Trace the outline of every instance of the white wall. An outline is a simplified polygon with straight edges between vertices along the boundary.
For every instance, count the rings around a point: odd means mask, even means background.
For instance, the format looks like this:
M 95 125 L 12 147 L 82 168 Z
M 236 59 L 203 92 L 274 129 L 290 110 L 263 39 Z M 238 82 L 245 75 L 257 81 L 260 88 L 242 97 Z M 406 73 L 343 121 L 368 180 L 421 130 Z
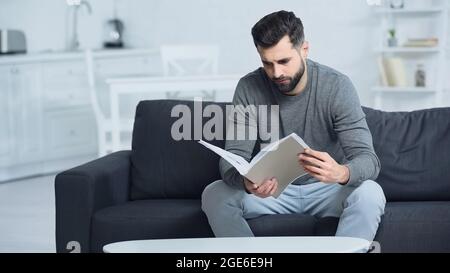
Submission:
M 117 0 L 119 17 L 125 22 L 125 41 L 129 47 L 157 47 L 163 43 L 218 43 L 221 48 L 220 72 L 225 73 L 246 73 L 260 66 L 259 60 L 252 41 L 250 30 L 256 21 L 266 14 L 279 9 L 292 10 L 304 21 L 306 38 L 311 42 L 311 53 L 310 58 L 337 69 L 349 75 L 357 88 L 363 104 L 371 106 L 373 101 L 369 88 L 377 78 L 375 56 L 372 50 L 377 35 L 373 35 L 377 22 L 365 0 L 277 0 L 194 0 Z M 29 45 L 29 51 L 60 50 L 64 48 L 66 5 L 64 0 L 0 0 L 0 27 L 24 29 L 26 33 Z M 104 22 L 113 15 L 113 0 L 90 0 L 95 14 L 88 16 L 83 10 L 80 17 L 80 38 L 82 46 L 101 47 L 103 34 L 102 27 Z

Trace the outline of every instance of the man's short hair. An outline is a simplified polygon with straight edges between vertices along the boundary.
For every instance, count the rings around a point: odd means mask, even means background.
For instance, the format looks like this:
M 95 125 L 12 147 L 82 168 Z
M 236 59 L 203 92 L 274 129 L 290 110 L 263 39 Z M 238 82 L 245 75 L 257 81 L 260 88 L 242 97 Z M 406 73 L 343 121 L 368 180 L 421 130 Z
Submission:
M 302 22 L 297 16 L 292 12 L 282 10 L 266 15 L 256 23 L 251 30 L 255 46 L 259 46 L 263 48 L 269 48 L 275 45 L 286 35 L 288 35 L 293 46 L 298 46 L 302 44 L 304 40 L 304 30 Z

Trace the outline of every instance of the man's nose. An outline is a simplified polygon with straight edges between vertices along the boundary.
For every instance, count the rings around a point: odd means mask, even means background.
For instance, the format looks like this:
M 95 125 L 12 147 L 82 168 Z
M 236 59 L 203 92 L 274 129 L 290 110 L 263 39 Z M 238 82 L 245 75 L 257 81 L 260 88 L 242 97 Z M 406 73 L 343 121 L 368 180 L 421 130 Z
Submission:
M 274 65 L 274 71 L 273 69 L 274 76 L 273 74 L 274 78 L 278 78 L 282 76 L 283 73 L 282 72 L 281 67 L 280 67 L 276 65 Z

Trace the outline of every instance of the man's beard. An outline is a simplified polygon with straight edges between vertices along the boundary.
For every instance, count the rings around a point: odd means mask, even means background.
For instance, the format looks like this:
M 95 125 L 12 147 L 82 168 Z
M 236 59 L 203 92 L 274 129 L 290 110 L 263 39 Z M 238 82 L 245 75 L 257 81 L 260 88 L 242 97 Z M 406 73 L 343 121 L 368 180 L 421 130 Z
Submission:
M 298 72 L 292 77 L 288 77 L 272 78 L 272 80 L 278 88 L 282 93 L 288 93 L 292 91 L 297 85 L 302 77 L 305 71 L 305 65 L 301 65 Z M 281 81 L 283 80 L 289 80 L 288 84 L 277 83 L 277 81 Z

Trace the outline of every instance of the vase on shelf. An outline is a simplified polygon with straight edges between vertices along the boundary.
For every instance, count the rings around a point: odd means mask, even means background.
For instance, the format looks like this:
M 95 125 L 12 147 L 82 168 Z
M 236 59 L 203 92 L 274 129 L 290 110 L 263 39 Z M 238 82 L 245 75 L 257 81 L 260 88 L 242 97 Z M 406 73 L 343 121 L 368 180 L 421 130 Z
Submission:
M 415 74 L 415 86 L 418 87 L 425 87 L 426 85 L 426 74 L 424 68 L 425 67 L 421 64 L 418 64 L 417 67 Z
M 398 44 L 396 36 L 396 33 L 395 29 L 390 29 L 388 30 L 389 36 L 389 37 L 387 41 L 388 46 L 391 47 L 396 47 Z

